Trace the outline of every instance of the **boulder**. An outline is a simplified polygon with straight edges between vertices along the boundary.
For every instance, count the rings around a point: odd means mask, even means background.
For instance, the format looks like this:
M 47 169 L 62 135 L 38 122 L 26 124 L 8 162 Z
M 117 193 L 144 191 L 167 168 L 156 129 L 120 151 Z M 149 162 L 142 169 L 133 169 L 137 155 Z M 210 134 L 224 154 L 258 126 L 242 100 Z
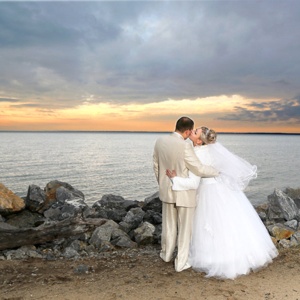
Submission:
M 20 197 L 15 194 L 5 186 L 4 185 L 0 183 L 0 214 L 2 215 L 6 215 L 20 211 L 24 209 L 25 207 L 25 201 Z
M 43 189 L 36 185 L 30 185 L 28 188 L 28 190 L 26 198 L 26 208 L 33 212 L 36 212 L 40 210 L 44 204 L 46 200 L 46 195 Z
M 293 238 L 296 239 L 297 243 L 300 244 L 300 231 L 298 231 L 293 234 Z
M 110 242 L 113 230 L 119 228 L 119 225 L 113 221 L 111 220 L 109 220 L 103 225 L 95 229 L 89 241 L 89 243 L 95 247 L 96 248 L 100 248 L 105 245 L 105 242 Z
M 299 209 L 300 209 L 300 188 L 296 189 L 290 188 L 286 188 L 285 193 L 286 194 L 291 198 L 292 198 Z
M 298 207 L 295 203 L 292 198 L 291 198 L 279 189 L 275 189 L 273 194 L 272 194 L 268 196 L 268 201 L 269 205 L 268 212 L 267 214 L 269 219 L 280 220 L 284 219 L 284 220 L 288 221 L 294 219 L 299 219 L 300 216 Z
M 53 203 L 58 202 L 63 203 L 66 201 L 75 200 L 80 201 L 80 199 L 83 204 L 84 202 L 84 194 L 80 191 L 74 188 L 69 184 L 65 182 L 57 181 L 59 180 L 55 180 L 48 183 L 45 188 L 45 197 L 46 197 L 45 201 L 39 210 L 39 212 L 43 212 L 51 207 Z
M 157 191 L 156 193 L 146 198 L 145 197 L 143 208 L 144 211 L 151 210 L 160 213 L 162 213 L 162 203 L 159 197 L 159 193 Z
M 79 215 L 82 215 L 88 206 L 84 200 L 84 194 L 67 183 L 58 181 L 53 181 L 48 183 L 45 189 L 46 191 L 46 200 L 43 205 L 39 210 L 39 212 L 43 212 L 45 217 L 51 220 L 63 220 L 69 218 L 73 218 Z
M 147 210 L 145 214 L 143 220 L 145 221 L 143 222 L 148 222 L 154 225 L 161 224 L 162 222 L 162 215 L 161 213 L 150 210 Z
M 77 251 L 78 252 L 86 249 L 87 245 L 88 244 L 83 241 L 77 240 L 73 240 L 69 245 L 68 247 L 73 249 Z
M 123 230 L 119 229 L 114 229 L 111 236 L 111 244 L 118 247 L 125 248 L 135 248 L 137 247 L 137 243 L 133 242 L 131 239 Z
M 11 250 L 6 252 L 6 256 L 7 260 L 16 259 L 25 259 L 29 257 L 34 258 L 42 258 L 42 255 L 36 251 L 36 247 L 33 245 L 29 245 L 31 246 L 23 246 L 15 250 Z
M 127 211 L 131 209 L 132 208 L 137 207 L 141 204 L 137 201 L 130 200 L 126 200 L 121 196 L 111 194 L 107 194 L 102 196 L 101 200 L 98 201 L 94 203 L 93 207 L 98 208 L 96 207 L 100 207 L 108 209 L 124 209 Z
M 278 240 L 281 240 L 290 238 L 295 232 L 295 231 L 288 227 L 280 223 L 276 223 L 276 224 L 268 226 L 267 228 L 271 236 L 275 237 L 277 241 Z
M 77 216 L 81 216 L 84 211 L 88 205 L 84 203 L 82 199 L 75 199 L 73 200 L 66 200 L 62 203 L 63 202 L 59 201 L 53 204 L 50 208 L 45 211 L 44 212 L 44 216 L 47 218 L 51 220 L 63 220 L 69 218 L 74 218 Z
M 84 210 L 83 213 L 83 217 L 86 218 L 101 218 L 108 219 L 106 211 L 104 208 L 98 207 L 99 208 L 91 207 L 87 206 Z
M 139 245 L 152 244 L 154 240 L 154 238 L 155 226 L 150 223 L 146 222 L 144 222 L 141 226 L 134 230 L 134 236 L 135 240 Z
M 136 228 L 142 223 L 145 212 L 139 207 L 135 208 L 133 208 L 130 210 L 119 224 L 123 230 L 127 233 Z
M 71 247 L 66 247 L 64 251 L 63 256 L 68 259 L 72 258 L 76 258 L 80 256 L 79 254 L 76 250 Z
M 99 217 L 114 220 L 114 221 L 119 223 L 126 215 L 128 211 L 132 208 L 139 207 L 139 204 L 140 205 L 138 201 L 129 200 L 125 200 L 123 197 L 115 195 L 110 194 L 106 194 L 98 201 L 93 204 L 92 208 L 95 210 Z
M 294 230 L 297 230 L 298 226 L 298 221 L 296 220 L 292 220 L 285 222 L 284 225 Z

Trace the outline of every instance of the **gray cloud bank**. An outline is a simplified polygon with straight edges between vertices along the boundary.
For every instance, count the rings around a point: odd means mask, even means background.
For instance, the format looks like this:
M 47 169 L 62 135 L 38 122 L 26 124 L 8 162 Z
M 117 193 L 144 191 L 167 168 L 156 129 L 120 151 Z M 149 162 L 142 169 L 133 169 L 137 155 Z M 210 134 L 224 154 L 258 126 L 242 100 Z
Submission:
M 300 82 L 300 1 L 281 0 L 283 1 L 212 1 L 104 2 L 0 2 L 0 103 L 4 98 L 19 99 L 50 109 L 62 107 L 70 107 L 82 104 L 89 95 L 94 95 L 92 102 L 130 103 L 143 103 L 164 101 L 169 98 L 177 99 L 236 94 L 251 98 L 286 99 L 270 103 L 254 103 L 247 108 L 236 108 L 237 114 L 223 117 L 227 120 L 243 117 L 250 118 L 282 118 L 299 118 L 299 109 L 289 109 L 292 101 L 298 101 Z M 266 112 L 256 106 L 268 106 Z
M 300 125 L 300 97 L 291 100 L 287 100 L 281 99 L 280 101 L 260 102 L 253 102 L 249 104 L 245 107 L 235 107 L 234 110 L 235 112 L 218 119 L 224 120 L 235 121 L 267 122 L 276 122 L 280 121 L 284 122 L 288 122 L 295 125 Z

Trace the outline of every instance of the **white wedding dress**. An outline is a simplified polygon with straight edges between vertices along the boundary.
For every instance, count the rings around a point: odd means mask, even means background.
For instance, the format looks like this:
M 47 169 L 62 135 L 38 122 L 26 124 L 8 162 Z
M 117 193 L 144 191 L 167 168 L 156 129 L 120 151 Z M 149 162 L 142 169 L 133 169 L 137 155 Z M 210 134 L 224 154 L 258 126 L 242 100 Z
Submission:
M 252 270 L 256 270 L 265 266 L 277 256 L 278 252 L 271 239 L 265 227 L 252 205 L 243 192 L 251 179 L 256 177 L 256 166 L 252 166 L 247 162 L 229 151 L 219 143 L 195 147 L 196 155 L 203 164 L 213 166 L 221 172 L 221 176 L 214 178 L 200 178 L 191 173 L 189 178 L 174 177 L 172 190 L 181 190 L 197 188 L 197 205 L 194 218 L 189 260 L 192 268 L 200 272 L 205 272 L 207 277 L 213 277 L 225 279 L 233 279 L 238 276 L 247 274 Z

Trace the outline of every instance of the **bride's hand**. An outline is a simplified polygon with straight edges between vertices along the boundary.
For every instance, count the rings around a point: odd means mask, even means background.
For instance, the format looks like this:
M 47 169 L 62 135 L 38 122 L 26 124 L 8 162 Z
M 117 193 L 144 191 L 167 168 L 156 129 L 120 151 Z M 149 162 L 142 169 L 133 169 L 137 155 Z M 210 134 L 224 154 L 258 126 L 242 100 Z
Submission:
M 175 170 L 172 170 L 172 171 L 168 169 L 166 170 L 166 174 L 169 178 L 173 178 L 173 177 L 177 176 L 177 174 Z

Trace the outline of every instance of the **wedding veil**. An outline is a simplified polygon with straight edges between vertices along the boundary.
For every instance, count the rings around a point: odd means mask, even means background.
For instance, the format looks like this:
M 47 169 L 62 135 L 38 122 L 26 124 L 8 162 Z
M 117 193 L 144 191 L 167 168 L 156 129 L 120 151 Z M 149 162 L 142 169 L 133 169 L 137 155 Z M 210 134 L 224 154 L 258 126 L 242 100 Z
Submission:
M 218 142 L 211 144 L 207 145 L 211 156 L 212 162 L 212 166 L 217 169 L 220 173 L 216 180 L 225 184 L 234 190 L 244 190 L 248 185 L 251 179 L 257 178 L 257 166 L 251 164 L 242 158 L 238 156 L 231 152 Z

